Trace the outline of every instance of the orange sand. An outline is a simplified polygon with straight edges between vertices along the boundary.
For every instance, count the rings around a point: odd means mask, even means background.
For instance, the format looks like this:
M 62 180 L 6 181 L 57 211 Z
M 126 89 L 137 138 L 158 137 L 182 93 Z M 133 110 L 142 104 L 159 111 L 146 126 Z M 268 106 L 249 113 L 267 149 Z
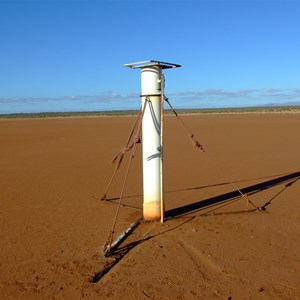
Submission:
M 100 201 L 114 167 L 108 163 L 123 146 L 134 121 L 134 117 L 22 119 L 0 121 L 0 237 L 0 298 L 5 299 L 71 299 L 84 297 L 100 299 L 278 299 L 300 299 L 300 141 L 299 136 L 300 114 L 231 114 L 225 115 L 195 115 L 182 117 L 207 150 L 204 154 L 195 149 L 174 116 L 165 117 L 165 196 L 167 221 L 162 225 L 158 222 L 141 224 L 122 245 L 121 259 L 98 281 L 97 275 L 116 258 L 103 258 L 102 247 L 111 228 L 116 209 L 116 200 Z M 116 236 L 142 216 L 142 194 L 141 151 L 139 147 L 126 188 L 125 196 L 116 227 Z M 119 197 L 126 159 L 108 194 L 109 199 Z M 266 209 L 259 212 L 235 191 L 235 186 L 247 193 L 252 203 Z

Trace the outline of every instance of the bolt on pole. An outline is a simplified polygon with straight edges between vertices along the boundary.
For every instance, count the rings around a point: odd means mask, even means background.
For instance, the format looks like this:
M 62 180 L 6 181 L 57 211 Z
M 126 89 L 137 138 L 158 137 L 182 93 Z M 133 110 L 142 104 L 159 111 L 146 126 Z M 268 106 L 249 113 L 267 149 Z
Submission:
M 163 188 L 163 135 L 162 131 L 163 125 L 164 83 L 164 77 L 161 70 L 164 69 L 180 67 L 180 65 L 150 60 L 147 61 L 125 64 L 124 67 L 129 67 L 134 69 L 139 68 L 141 69 L 141 91 L 142 107 L 146 105 L 142 123 L 142 142 L 143 164 L 143 219 L 149 221 L 161 219 L 163 223 L 164 213 Z

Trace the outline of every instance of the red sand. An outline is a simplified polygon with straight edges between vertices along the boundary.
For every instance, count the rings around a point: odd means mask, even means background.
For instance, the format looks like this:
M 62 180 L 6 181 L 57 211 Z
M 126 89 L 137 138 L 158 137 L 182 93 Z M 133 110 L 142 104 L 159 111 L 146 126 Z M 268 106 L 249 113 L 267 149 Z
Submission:
M 90 298 L 135 299 L 214 299 L 300 299 L 300 203 L 299 199 L 300 175 L 300 114 L 242 114 L 238 115 L 205 115 L 183 116 L 184 121 L 206 148 L 206 154 L 196 151 L 175 117 L 165 117 L 165 198 L 167 214 L 173 217 L 164 223 L 142 223 L 122 245 L 125 255 L 96 284 L 90 281 L 115 259 L 103 257 L 102 248 L 110 231 L 117 206 L 110 202 L 100 201 L 113 170 L 109 162 L 123 146 L 134 121 L 134 117 L 70 118 L 0 120 L 0 198 L 1 230 L 0 295 L 2 299 L 44 299 L 80 298 L 86 296 Z M 141 149 L 139 149 L 131 171 L 123 202 L 129 206 L 121 208 L 116 230 L 117 235 L 142 216 L 142 194 Z M 126 160 L 108 194 L 109 198 L 119 197 Z M 257 206 L 265 206 L 265 211 L 258 212 L 245 198 L 238 197 L 233 186 L 230 182 L 249 195 L 249 199 Z

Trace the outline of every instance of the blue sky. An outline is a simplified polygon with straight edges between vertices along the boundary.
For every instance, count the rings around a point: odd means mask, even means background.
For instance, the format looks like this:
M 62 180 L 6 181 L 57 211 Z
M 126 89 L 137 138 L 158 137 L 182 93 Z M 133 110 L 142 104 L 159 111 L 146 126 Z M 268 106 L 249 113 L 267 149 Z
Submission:
M 174 1 L 170 0 L 125 0 L 121 1 L 57 0 L 38 0 L 32 1 L 0 0 L 0 113 L 55 111 L 80 111 L 134 109 L 140 108 L 140 71 L 122 67 L 126 63 L 150 59 L 158 60 L 181 64 L 183 68 L 165 70 L 166 84 L 166 93 L 175 107 L 182 108 L 230 107 L 293 103 L 300 105 L 300 1 L 278 0 L 269 1 L 189 0 Z

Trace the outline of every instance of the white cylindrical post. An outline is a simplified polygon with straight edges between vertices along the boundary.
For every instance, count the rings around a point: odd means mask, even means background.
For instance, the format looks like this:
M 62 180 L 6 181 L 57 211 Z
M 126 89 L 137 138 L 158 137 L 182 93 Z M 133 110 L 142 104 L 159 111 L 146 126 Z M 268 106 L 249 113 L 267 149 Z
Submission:
M 141 69 L 141 85 L 142 107 L 145 108 L 143 115 L 142 126 L 142 138 L 143 160 L 143 193 L 144 197 L 143 206 L 143 212 L 144 220 L 159 220 L 164 221 L 163 177 L 163 137 L 162 133 L 163 117 L 164 91 L 164 78 L 162 72 L 163 69 L 177 68 L 182 66 L 176 64 L 152 60 L 143 61 L 123 65 L 134 69 L 139 68 Z
M 161 218 L 162 176 L 161 172 L 162 168 L 162 156 L 161 133 L 162 124 L 161 123 L 161 96 L 162 72 L 160 67 L 156 66 L 141 68 L 141 86 L 142 104 L 146 106 L 142 123 L 142 132 L 143 166 L 143 192 L 144 196 L 143 209 L 143 216 L 145 220 L 156 220 Z

